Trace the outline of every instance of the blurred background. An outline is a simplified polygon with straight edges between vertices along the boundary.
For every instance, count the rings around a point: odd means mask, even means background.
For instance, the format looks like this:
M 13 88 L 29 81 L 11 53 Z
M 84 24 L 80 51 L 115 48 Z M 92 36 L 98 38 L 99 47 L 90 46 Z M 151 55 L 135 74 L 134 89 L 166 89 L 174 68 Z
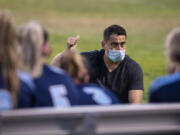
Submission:
M 48 62 L 58 53 L 62 51 L 66 46 L 66 41 L 69 36 L 73 36 L 80 35 L 81 37 L 78 44 L 78 51 L 88 51 L 97 49 L 101 49 L 101 41 L 103 36 L 103 32 L 106 27 L 113 24 L 118 24 L 123 26 L 127 31 L 127 51 L 128 55 L 137 61 L 142 67 L 144 74 L 144 85 L 145 91 L 143 101 L 144 103 L 148 102 L 148 92 L 150 85 L 155 78 L 166 74 L 166 59 L 164 55 L 164 44 L 166 36 L 173 28 L 180 27 L 180 0 L 0 0 L 0 10 L 5 9 L 10 10 L 14 17 L 18 27 L 31 20 L 36 20 L 43 24 L 47 28 L 50 33 L 50 43 L 53 49 L 53 53 L 49 59 Z

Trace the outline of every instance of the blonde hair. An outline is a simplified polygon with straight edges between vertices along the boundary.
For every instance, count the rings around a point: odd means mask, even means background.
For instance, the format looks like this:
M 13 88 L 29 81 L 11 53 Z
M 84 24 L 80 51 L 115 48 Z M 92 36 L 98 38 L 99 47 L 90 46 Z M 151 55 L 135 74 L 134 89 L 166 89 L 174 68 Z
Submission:
M 87 71 L 87 70 L 84 64 L 84 60 L 83 58 L 78 52 L 74 51 L 66 50 L 61 56 L 59 60 L 59 65 L 57 66 L 65 70 L 73 79 L 74 80 L 78 80 L 76 79 L 81 80 L 84 76 L 84 75 Z
M 19 91 L 19 80 L 16 72 L 18 67 L 17 52 L 17 34 L 15 28 L 14 24 L 13 26 L 13 21 L 11 16 L 9 12 L 7 11 L 1 11 L 0 14 L 0 67 L 2 74 L 4 87 L 11 93 L 12 98 L 14 107 L 16 106 L 17 102 L 17 95 Z
M 172 30 L 169 34 L 166 39 L 166 53 L 168 57 L 173 63 L 180 64 L 180 28 L 175 28 L 177 29 Z
M 38 23 L 34 21 L 31 22 L 27 24 L 23 27 L 20 29 L 19 36 L 19 42 L 22 54 L 21 58 L 22 60 L 22 67 L 24 71 L 31 73 L 34 71 L 39 59 L 41 55 L 41 52 L 44 40 L 43 35 L 43 30 L 42 26 Z

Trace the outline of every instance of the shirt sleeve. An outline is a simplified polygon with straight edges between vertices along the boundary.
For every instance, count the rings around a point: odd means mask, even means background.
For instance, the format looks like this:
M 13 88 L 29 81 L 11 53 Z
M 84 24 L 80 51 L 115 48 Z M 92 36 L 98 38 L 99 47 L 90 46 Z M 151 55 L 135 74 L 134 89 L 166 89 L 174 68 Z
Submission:
M 129 70 L 129 74 L 130 72 L 129 77 L 129 90 L 144 90 L 143 81 L 143 72 L 139 64 L 134 64 L 136 65 L 131 66 Z

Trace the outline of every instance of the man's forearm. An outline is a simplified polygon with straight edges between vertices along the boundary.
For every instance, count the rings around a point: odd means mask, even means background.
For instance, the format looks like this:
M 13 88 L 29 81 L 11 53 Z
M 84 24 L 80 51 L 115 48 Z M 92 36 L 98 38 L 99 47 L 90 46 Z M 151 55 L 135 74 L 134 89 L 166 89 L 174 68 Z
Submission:
M 55 56 L 52 60 L 50 64 L 58 67 L 59 65 L 60 58 L 64 51 L 60 53 Z
M 142 102 L 143 94 L 143 90 L 130 90 L 129 93 L 128 97 L 129 101 L 129 103 L 136 104 L 141 104 Z

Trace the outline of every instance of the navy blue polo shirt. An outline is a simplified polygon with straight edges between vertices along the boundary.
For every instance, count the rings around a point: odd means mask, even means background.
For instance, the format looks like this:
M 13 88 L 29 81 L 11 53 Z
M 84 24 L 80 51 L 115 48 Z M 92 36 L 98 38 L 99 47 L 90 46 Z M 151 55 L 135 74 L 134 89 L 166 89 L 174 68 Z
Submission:
M 152 84 L 150 88 L 150 96 L 149 98 L 150 102 L 180 102 L 180 72 L 177 72 L 177 73 L 169 75 L 162 77 L 159 78 L 155 80 Z

